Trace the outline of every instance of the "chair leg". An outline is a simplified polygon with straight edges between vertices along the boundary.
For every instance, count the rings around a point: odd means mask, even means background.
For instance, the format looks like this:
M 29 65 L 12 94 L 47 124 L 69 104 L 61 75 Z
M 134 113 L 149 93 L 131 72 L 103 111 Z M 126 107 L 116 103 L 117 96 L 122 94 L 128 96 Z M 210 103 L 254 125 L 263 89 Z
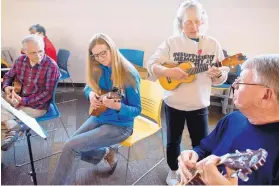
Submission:
M 16 157 L 15 142 L 14 144 L 14 164 L 16 167 L 20 167 L 26 165 L 31 163 L 29 162 L 28 162 L 21 164 L 16 164 Z M 45 159 L 54 155 L 61 153 L 63 151 L 60 151 L 56 152 L 50 155 L 48 155 L 44 157 L 34 160 L 34 162 L 44 159 Z M 61 118 L 60 116 L 59 118 L 66 133 L 69 139 L 69 135 L 67 130 L 64 124 L 62 119 Z M 56 131 L 58 129 L 52 129 L 54 130 L 50 130 L 52 131 Z M 35 136 L 31 136 L 34 137 L 38 135 L 33 135 Z M 26 139 L 25 137 L 24 139 Z M 20 140 L 22 140 L 21 138 Z
M 71 83 L 73 87 L 75 94 L 76 92 L 75 87 L 73 81 L 71 77 L 70 76 Z
M 57 152 L 56 152 L 52 154 L 46 156 L 35 160 L 32 162 L 36 162 L 39 161 L 43 159 L 49 158 L 50 157 L 61 153 L 63 151 L 59 151 Z M 30 164 L 30 162 L 25 162 L 27 163 L 19 164 L 15 164 L 16 167 L 22 167 L 22 166 Z
M 144 174 L 139 178 L 137 178 L 139 179 L 135 181 L 132 185 L 135 185 L 137 183 L 150 172 L 158 165 L 166 158 L 163 158 L 151 168 Z
M 68 137 L 69 138 L 70 138 L 69 134 L 65 126 L 61 117 L 59 117 L 60 120 L 65 131 Z
M 164 139 L 163 132 L 163 128 L 161 128 L 161 131 L 162 143 L 163 155 L 165 159 L 166 157 L 165 152 Z
M 14 160 L 14 166 L 17 167 L 21 167 L 25 165 L 30 164 L 30 162 L 28 162 L 21 164 L 17 164 L 16 159 L 16 149 L 15 144 L 17 141 L 13 144 L 13 148 Z M 52 154 L 46 156 L 35 160 L 32 162 L 36 162 L 40 160 L 45 159 L 54 155 L 61 153 L 63 151 L 60 151 L 56 152 Z
M 58 102 L 57 104 L 58 104 L 69 102 L 76 101 L 79 99 L 75 98 L 70 100 L 66 100 L 65 102 L 64 97 L 64 95 L 62 95 L 63 99 L 62 102 Z M 73 92 L 74 92 L 76 96 L 76 90 L 72 79 L 70 76 L 70 79 L 72 86 L 74 90 Z M 64 79 L 63 82 L 66 88 L 66 84 L 64 83 Z M 68 91 L 62 91 L 62 93 L 66 92 Z
M 228 105 L 229 97 L 229 93 L 230 91 L 226 89 L 227 90 L 223 90 L 225 91 L 224 97 L 225 95 L 222 105 L 222 112 L 223 114 L 227 114 Z
M 135 185 L 137 183 L 150 172 L 158 165 L 164 160 L 166 156 L 165 155 L 164 139 L 163 136 L 163 128 L 161 128 L 162 142 L 163 154 L 163 158 L 158 162 L 151 168 L 139 178 L 131 185 Z
M 13 144 L 13 148 L 14 160 L 14 166 L 18 167 L 17 163 L 16 162 L 16 154 L 15 143 L 18 141 L 24 140 L 28 138 L 24 138 L 24 137 L 19 139 Z M 54 126 L 53 125 L 53 129 L 46 132 L 48 133 L 59 130 L 54 128 L 56 127 Z M 36 134 L 32 136 L 29 137 L 35 137 L 40 135 Z M 55 125 L 55 123 L 52 124 Z M 52 120 L 51 122 L 53 122 Z
M 14 159 L 14 166 L 18 165 L 16 163 L 16 156 L 15 145 L 16 141 L 13 145 L 13 149 Z
M 128 168 L 130 157 L 130 151 L 131 147 L 129 147 L 128 150 L 128 158 L 126 166 L 126 170 L 125 181 L 125 185 L 127 185 L 127 178 Z
M 234 94 L 233 93 L 232 88 L 231 86 L 229 93 L 230 104 L 229 105 L 229 110 L 228 108 L 229 112 L 227 113 L 229 113 L 233 112 L 234 108 L 234 104 L 233 95 L 232 96 L 232 97 L 231 99 L 231 94 Z
M 45 132 L 49 133 L 52 132 L 59 130 L 57 129 L 53 129 Z M 27 139 L 26 137 L 23 138 L 16 140 L 19 141 Z M 36 134 L 31 136 L 29 137 L 36 137 L 40 135 Z

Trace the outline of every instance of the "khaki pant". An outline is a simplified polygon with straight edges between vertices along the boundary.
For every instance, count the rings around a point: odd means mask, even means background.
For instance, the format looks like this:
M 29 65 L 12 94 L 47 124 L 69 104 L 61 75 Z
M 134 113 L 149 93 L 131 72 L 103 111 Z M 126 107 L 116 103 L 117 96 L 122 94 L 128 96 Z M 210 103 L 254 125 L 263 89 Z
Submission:
M 16 125 L 17 125 L 17 122 L 15 121 L 16 117 L 13 115 L 7 110 L 3 107 L 1 105 L 1 123 L 3 123 L 5 124 L 7 129 L 11 129 L 12 128 Z M 23 111 L 28 115 L 35 118 L 43 115 L 48 111 L 44 110 L 41 110 L 35 109 L 28 107 L 20 106 L 18 109 Z M 5 97 L 4 98 L 5 100 Z

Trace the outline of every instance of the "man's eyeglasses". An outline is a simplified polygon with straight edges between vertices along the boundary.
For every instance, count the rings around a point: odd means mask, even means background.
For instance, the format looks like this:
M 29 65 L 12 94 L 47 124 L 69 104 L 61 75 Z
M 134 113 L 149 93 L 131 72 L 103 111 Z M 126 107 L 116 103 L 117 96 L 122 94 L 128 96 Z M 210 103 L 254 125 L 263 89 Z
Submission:
M 42 50 L 37 51 L 39 52 L 26 52 L 30 55 L 34 55 L 32 56 L 36 55 L 39 55 L 44 54 L 44 51 Z
M 268 88 L 268 86 L 260 84 L 250 83 L 237 82 L 240 80 L 238 79 L 237 78 L 233 84 L 232 85 L 232 89 L 234 93 L 234 90 L 239 88 L 239 85 L 243 85 L 258 86 L 262 86 Z
M 90 56 L 94 59 L 98 61 L 101 56 L 103 58 L 107 56 L 107 52 L 108 50 L 108 49 L 101 52 L 98 54 L 91 54 Z

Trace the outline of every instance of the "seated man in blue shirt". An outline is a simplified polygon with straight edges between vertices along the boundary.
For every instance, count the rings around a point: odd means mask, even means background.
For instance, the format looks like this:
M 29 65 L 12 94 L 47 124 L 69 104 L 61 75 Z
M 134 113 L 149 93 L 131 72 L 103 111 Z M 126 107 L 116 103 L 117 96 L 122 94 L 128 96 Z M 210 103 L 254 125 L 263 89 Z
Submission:
M 221 119 L 212 133 L 201 141 L 200 145 L 191 150 L 186 150 L 182 152 L 178 159 L 179 165 L 179 172 L 183 183 L 187 183 L 191 177 L 190 169 L 196 168 L 201 171 L 201 178 L 205 184 L 215 185 L 224 184 L 235 184 L 262 185 L 279 184 L 279 94 L 279 54 L 273 55 L 264 55 L 248 59 L 242 66 L 242 71 L 240 76 L 233 85 L 234 91 L 234 103 L 239 110 L 228 115 Z M 248 175 L 249 179 L 246 183 L 238 178 L 229 176 L 232 170 L 226 168 L 227 175 L 222 175 L 218 169 L 217 164 L 220 160 L 220 156 L 229 153 L 234 153 L 236 150 L 241 151 L 246 151 L 246 149 L 257 150 L 261 148 L 265 149 L 268 153 L 266 161 L 262 167 Z

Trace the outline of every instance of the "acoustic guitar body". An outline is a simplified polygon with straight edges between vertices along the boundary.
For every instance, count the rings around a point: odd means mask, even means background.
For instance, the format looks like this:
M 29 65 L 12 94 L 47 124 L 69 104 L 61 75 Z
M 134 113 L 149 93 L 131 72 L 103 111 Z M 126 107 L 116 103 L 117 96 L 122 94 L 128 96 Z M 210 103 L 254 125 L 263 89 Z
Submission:
M 175 79 L 167 77 L 160 77 L 159 80 L 160 83 L 163 88 L 167 90 L 172 90 L 176 88 L 182 83 L 189 83 L 195 80 L 196 76 L 197 75 L 189 75 L 186 79 L 180 80 Z M 169 68 L 173 68 L 178 67 L 185 71 L 188 69 L 195 67 L 193 66 L 195 65 L 191 62 L 184 62 L 178 65 L 176 64 L 165 64 L 162 66 Z

